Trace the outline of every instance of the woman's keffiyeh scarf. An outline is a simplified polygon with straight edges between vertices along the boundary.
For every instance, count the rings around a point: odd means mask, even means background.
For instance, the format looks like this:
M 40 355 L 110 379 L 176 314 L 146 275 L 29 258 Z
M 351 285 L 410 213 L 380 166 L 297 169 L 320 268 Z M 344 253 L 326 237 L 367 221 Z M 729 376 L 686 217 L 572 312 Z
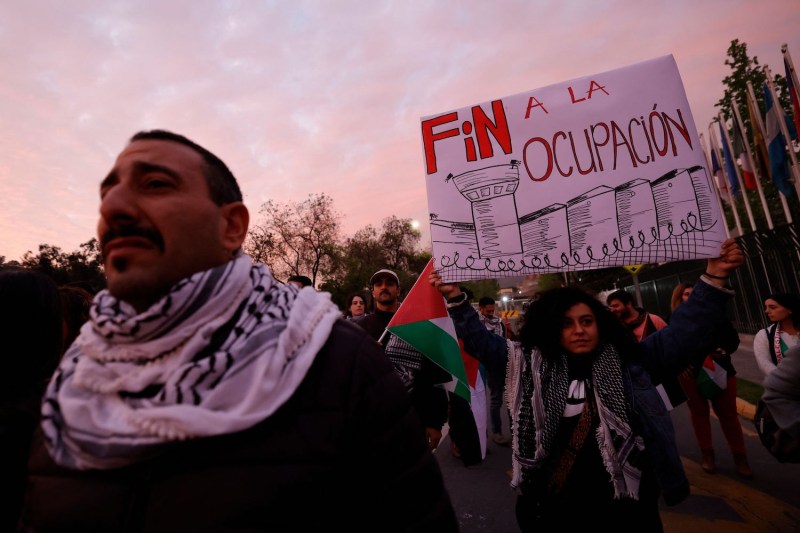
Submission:
M 90 319 L 63 359 L 49 385 L 42 406 L 42 427 L 50 454 L 58 464 L 79 469 L 107 469 L 131 464 L 157 453 L 166 443 L 192 438 L 232 433 L 249 428 L 269 417 L 292 396 L 306 374 L 340 314 L 328 294 L 279 284 L 264 265 L 252 265 L 250 258 L 242 254 L 220 267 L 194 274 L 175 285 L 169 293 L 143 313 L 137 314 L 129 305 L 102 291 L 95 297 Z
M 537 349 L 526 355 L 519 343 L 508 341 L 509 355 L 506 385 L 508 406 L 513 420 L 513 462 L 512 487 L 519 488 L 527 478 L 541 469 L 553 455 L 553 450 L 559 424 L 565 407 L 569 384 L 567 357 L 564 353 L 557 361 L 546 360 Z M 641 471 L 633 464 L 644 449 L 643 439 L 632 432 L 630 424 L 631 409 L 625 396 L 620 358 L 613 346 L 604 344 L 599 347 L 591 372 L 592 388 L 600 422 L 596 436 L 599 449 L 614 489 L 615 498 L 625 497 L 638 499 Z
M 781 338 L 781 331 L 780 322 L 775 322 L 775 330 L 773 340 L 773 350 L 775 354 L 776 366 L 781 363 L 785 352 L 787 351 L 788 347 Z

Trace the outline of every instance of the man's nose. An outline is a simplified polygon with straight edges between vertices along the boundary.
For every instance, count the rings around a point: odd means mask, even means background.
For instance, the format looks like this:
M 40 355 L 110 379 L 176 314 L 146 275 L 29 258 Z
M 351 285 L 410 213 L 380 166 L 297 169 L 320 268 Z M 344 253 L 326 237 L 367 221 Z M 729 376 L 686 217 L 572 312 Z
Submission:
M 105 190 L 100 202 L 100 214 L 107 224 L 136 221 L 138 211 L 135 196 L 125 184 L 116 184 Z

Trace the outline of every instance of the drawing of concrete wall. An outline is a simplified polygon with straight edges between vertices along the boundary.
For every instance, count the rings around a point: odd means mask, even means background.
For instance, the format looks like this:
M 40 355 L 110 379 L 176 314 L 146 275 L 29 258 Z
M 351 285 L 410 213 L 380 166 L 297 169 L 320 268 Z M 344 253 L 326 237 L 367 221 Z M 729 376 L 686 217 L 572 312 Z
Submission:
M 659 239 L 663 240 L 673 235 L 681 235 L 689 231 L 706 230 L 715 222 L 711 219 L 710 205 L 713 200 L 713 196 L 703 168 L 697 166 L 690 169 L 676 169 L 655 180 L 651 185 L 655 201 L 658 220 L 658 227 Z
M 518 218 L 514 194 L 519 184 L 518 161 L 513 161 L 507 165 L 499 165 L 467 172 L 451 178 L 460 192 L 471 204 L 480 258 L 491 258 L 522 253 L 522 248 Z
M 636 179 L 619 186 L 615 190 L 615 197 L 617 213 L 617 221 L 619 232 L 619 241 L 616 248 L 622 251 L 627 252 L 640 248 L 646 244 L 651 244 L 656 240 L 658 227 L 655 202 L 650 182 L 644 179 Z
M 576 262 L 585 263 L 594 258 L 603 258 L 610 250 L 614 250 L 613 243 L 619 240 L 619 232 L 617 224 L 615 190 L 606 186 L 600 186 L 585 193 L 567 202 L 567 217 L 569 230 L 570 254 Z
M 452 264 L 459 258 L 463 259 L 471 257 L 475 258 L 479 257 L 475 226 L 469 223 L 438 220 L 431 220 L 431 238 L 433 245 L 440 257 L 448 259 L 448 264 Z
M 714 226 L 715 222 L 712 212 L 711 206 L 717 201 L 713 187 L 708 179 L 704 168 L 700 166 L 696 166 L 687 170 L 691 178 L 691 182 L 694 189 L 698 204 L 700 220 L 700 230 L 705 231 Z
M 606 186 L 596 187 L 562 204 L 556 203 L 518 218 L 514 194 L 519 183 L 518 162 L 512 161 L 511 165 L 500 165 L 447 178 L 453 179 L 461 194 L 471 202 L 474 223 L 438 220 L 432 213 L 431 235 L 437 260 L 444 260 L 443 266 L 465 272 L 457 276 L 461 279 L 479 279 L 481 272 L 530 274 L 598 268 L 630 262 L 643 263 L 694 258 L 700 252 L 712 255 L 722 241 L 703 234 L 719 223 L 714 217 L 714 196 L 705 168 L 698 166 L 687 169 L 675 169 L 652 181 L 635 179 L 613 188 Z
M 554 204 L 519 218 L 520 233 L 522 238 L 523 258 L 526 264 L 537 266 L 561 266 L 569 263 L 568 255 L 570 251 L 569 231 L 566 208 L 565 204 Z

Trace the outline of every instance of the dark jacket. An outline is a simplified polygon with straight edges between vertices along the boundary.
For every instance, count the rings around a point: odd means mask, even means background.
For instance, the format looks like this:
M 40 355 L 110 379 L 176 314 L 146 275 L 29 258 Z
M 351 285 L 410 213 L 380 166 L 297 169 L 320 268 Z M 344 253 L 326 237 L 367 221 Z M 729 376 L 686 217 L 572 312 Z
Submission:
M 13 399 L 0 399 L 0 489 L 3 495 L 0 501 L 0 532 L 13 531 L 21 508 L 27 475 L 26 464 L 32 437 L 38 424 L 42 390 L 35 389 L 23 398 Z
M 402 384 L 373 340 L 355 325 L 340 319 L 294 395 L 273 416 L 243 432 L 176 443 L 155 459 L 124 468 L 101 471 L 73 471 L 54 465 L 38 435 L 29 463 L 30 475 L 22 518 L 24 531 L 320 531 L 331 529 L 353 531 L 457 531 L 457 522 L 436 460 L 428 449 L 422 428 Z

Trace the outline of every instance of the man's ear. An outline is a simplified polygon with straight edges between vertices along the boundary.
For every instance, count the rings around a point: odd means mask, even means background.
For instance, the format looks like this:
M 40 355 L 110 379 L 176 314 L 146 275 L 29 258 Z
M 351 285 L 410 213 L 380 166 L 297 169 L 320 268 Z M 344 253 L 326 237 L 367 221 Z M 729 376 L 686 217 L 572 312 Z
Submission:
M 223 220 L 223 224 L 221 228 L 223 245 L 228 250 L 232 252 L 240 248 L 246 238 L 249 225 L 249 212 L 245 205 L 241 202 L 233 202 L 221 206 Z

